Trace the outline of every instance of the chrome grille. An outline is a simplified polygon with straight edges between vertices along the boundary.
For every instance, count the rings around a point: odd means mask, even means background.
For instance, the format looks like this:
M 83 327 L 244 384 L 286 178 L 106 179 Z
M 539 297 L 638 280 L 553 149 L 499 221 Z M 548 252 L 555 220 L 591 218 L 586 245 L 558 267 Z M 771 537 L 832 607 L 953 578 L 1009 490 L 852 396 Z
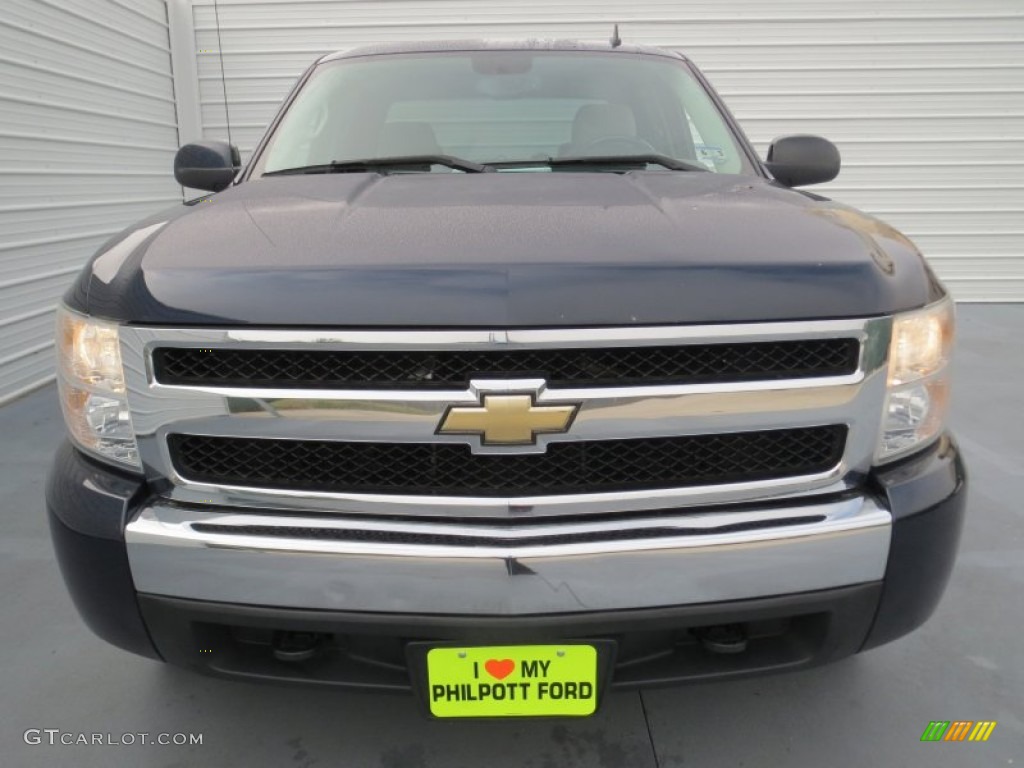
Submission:
M 677 383 L 724 382 L 833 376 L 852 373 L 858 366 L 859 344 L 852 338 L 831 338 L 666 346 L 499 350 L 365 350 L 343 351 L 165 347 L 154 350 L 153 359 L 156 378 L 162 384 L 299 388 L 437 388 L 468 385 L 472 378 L 508 377 L 545 379 L 549 388 L 647 385 Z
M 566 329 L 337 330 L 122 327 L 121 346 L 133 424 L 146 470 L 157 492 L 173 502 L 344 518 L 464 520 L 561 520 L 693 508 L 848 491 L 859 486 L 872 464 L 886 392 L 886 361 L 891 319 L 874 318 L 740 325 Z M 486 393 L 535 393 L 536 405 L 579 404 L 568 433 L 538 434 L 536 446 L 483 445 L 479 436 L 437 433 L 450 407 L 478 407 Z M 173 385 L 164 355 L 171 350 L 192 361 L 207 356 L 213 369 L 177 370 Z M 378 386 L 358 385 L 338 364 L 356 359 L 373 364 L 361 374 L 365 382 L 391 378 Z M 217 361 L 257 360 L 259 367 L 234 380 L 239 370 L 215 371 Z M 310 385 L 309 360 L 331 361 Z M 398 361 L 397 369 L 383 375 L 373 361 Z M 289 362 L 299 361 L 292 384 L 275 377 L 289 373 Z M 431 360 L 428 375 L 408 371 Z

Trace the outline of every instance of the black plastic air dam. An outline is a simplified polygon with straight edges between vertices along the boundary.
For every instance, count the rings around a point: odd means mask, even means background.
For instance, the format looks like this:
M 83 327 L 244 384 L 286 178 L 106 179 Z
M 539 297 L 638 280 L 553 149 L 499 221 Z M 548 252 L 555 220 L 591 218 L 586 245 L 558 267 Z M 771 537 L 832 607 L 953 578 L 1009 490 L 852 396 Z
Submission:
M 388 691 L 413 691 L 422 668 L 420 656 L 430 644 L 494 645 L 547 643 L 570 640 L 617 643 L 620 656 L 632 646 L 652 643 L 660 652 L 614 669 L 611 688 L 645 687 L 736 678 L 811 667 L 852 655 L 861 645 L 875 613 L 881 584 L 871 583 L 827 590 L 748 600 L 623 611 L 533 616 L 472 617 L 335 612 L 248 606 L 140 595 L 141 610 L 166 661 L 219 677 L 260 682 L 307 684 L 345 689 Z M 695 637 L 689 644 L 678 641 L 692 628 L 735 623 L 774 623 L 783 627 L 777 634 L 754 639 L 744 654 L 725 655 L 706 652 Z M 272 644 L 264 647 L 238 640 L 240 636 L 283 631 L 321 633 L 337 639 L 335 651 L 303 663 L 282 662 L 274 657 Z

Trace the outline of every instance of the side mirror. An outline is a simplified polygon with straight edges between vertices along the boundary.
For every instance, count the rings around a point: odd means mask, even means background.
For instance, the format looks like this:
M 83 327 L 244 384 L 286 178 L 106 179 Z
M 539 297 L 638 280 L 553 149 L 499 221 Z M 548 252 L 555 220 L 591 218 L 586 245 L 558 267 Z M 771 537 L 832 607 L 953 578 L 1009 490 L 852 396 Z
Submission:
M 241 164 L 239 150 L 235 146 L 224 141 L 212 140 L 187 144 L 177 151 L 174 161 L 174 175 L 179 184 L 185 187 L 216 192 L 223 190 L 231 183 Z
M 821 137 L 810 135 L 794 135 L 775 139 L 769 148 L 766 160 L 767 167 L 777 181 L 785 186 L 790 187 L 823 183 L 835 179 L 840 170 L 841 160 L 838 148 L 831 142 Z

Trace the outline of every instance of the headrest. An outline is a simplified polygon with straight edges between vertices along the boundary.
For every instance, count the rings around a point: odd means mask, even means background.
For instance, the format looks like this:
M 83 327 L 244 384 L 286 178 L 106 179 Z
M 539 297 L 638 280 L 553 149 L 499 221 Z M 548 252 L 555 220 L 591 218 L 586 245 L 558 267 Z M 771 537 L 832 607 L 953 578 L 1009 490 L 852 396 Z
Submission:
M 439 154 L 441 150 L 437 142 L 435 134 L 430 124 L 423 122 L 389 122 L 382 125 L 377 144 L 377 157 L 394 157 L 431 154 Z
M 575 115 L 572 128 L 572 144 L 581 147 L 601 139 L 616 136 L 636 136 L 636 121 L 632 111 L 628 106 L 613 104 L 595 104 L 582 106 Z

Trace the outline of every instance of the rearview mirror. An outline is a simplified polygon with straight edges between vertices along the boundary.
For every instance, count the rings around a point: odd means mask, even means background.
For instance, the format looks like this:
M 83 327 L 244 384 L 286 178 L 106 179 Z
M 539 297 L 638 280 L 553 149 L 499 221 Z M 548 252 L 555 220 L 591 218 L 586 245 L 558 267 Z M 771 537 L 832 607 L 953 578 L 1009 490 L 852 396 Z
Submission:
M 812 135 L 794 135 L 776 139 L 770 146 L 767 154 L 766 165 L 776 180 L 787 187 L 791 187 L 823 183 L 835 179 L 840 170 L 841 160 L 838 148 L 831 142 L 821 137 Z
M 224 141 L 212 140 L 186 144 L 177 151 L 174 161 L 174 175 L 179 184 L 185 187 L 216 192 L 223 190 L 231 183 L 241 164 L 239 150 L 235 146 Z

